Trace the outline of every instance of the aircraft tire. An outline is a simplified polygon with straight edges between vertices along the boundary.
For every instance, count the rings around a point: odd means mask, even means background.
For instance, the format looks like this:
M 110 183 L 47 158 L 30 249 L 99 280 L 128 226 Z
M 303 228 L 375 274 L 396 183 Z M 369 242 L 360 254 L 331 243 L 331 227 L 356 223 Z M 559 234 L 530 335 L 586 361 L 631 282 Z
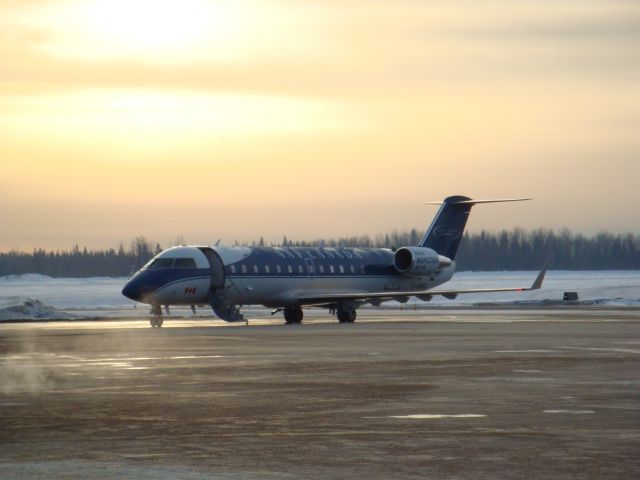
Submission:
M 150 324 L 152 328 L 158 328 L 162 327 L 163 323 L 163 321 L 162 317 L 155 316 L 150 319 Z
M 355 309 L 351 309 L 349 310 L 338 310 L 337 313 L 337 317 L 339 322 L 342 323 L 351 323 L 355 322 L 356 316 L 356 311 Z
M 284 309 L 285 324 L 301 324 L 303 317 L 303 313 L 302 309 L 298 307 L 299 308 Z

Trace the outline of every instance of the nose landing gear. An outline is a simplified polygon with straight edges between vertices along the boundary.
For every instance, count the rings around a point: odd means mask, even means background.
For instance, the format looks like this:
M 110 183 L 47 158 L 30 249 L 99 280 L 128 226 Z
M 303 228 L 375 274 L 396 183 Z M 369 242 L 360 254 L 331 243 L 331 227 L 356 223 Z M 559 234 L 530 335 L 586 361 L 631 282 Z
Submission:
M 161 316 L 154 316 L 150 319 L 150 323 L 152 327 L 156 327 L 158 328 L 162 327 L 163 323 L 163 317 Z
M 150 320 L 150 324 L 152 328 L 158 328 L 162 327 L 163 323 L 163 319 L 161 307 L 160 305 L 152 305 L 151 311 L 152 317 Z

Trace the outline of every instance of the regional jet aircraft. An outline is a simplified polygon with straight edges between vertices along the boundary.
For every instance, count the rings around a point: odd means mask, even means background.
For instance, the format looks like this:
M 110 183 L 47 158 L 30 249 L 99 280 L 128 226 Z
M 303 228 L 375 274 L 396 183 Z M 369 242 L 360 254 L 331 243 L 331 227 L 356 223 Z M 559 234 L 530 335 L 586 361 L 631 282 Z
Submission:
M 445 199 L 430 226 L 417 246 L 405 246 L 394 251 L 389 249 L 335 248 L 185 246 L 169 248 L 156 256 L 131 278 L 121 292 L 130 299 L 151 305 L 151 327 L 162 327 L 162 306 L 190 305 L 195 314 L 196 306 L 209 304 L 219 318 L 231 322 L 244 320 L 239 308 L 245 305 L 263 305 L 283 312 L 286 324 L 302 323 L 303 308 L 316 307 L 326 308 L 342 323 L 355 322 L 357 308 L 364 304 L 379 306 L 382 302 L 394 300 L 404 303 L 412 296 L 426 301 L 437 295 L 454 300 L 459 294 L 472 293 L 521 291 L 540 289 L 546 268 L 541 271 L 531 287 L 512 287 L 493 289 L 446 290 L 436 288 L 451 279 L 456 269 L 455 257 L 472 207 L 477 204 L 529 200 L 525 199 L 475 200 L 463 196 L 452 196 Z

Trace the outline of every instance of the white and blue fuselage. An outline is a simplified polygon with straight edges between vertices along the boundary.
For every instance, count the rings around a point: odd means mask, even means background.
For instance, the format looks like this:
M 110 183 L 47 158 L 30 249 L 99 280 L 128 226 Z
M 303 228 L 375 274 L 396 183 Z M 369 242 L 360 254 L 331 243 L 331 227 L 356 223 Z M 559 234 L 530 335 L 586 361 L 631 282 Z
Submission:
M 391 300 L 406 302 L 412 295 L 427 301 L 435 294 L 454 299 L 460 293 L 495 291 L 522 291 L 528 288 L 456 290 L 431 290 L 452 279 L 456 266 L 454 260 L 472 205 L 494 201 L 475 201 L 463 196 L 453 196 L 446 199 L 418 246 L 403 247 L 395 251 L 388 249 L 309 247 L 215 247 L 189 246 L 173 247 L 160 253 L 132 277 L 123 290 L 123 294 L 131 299 L 152 305 L 152 326 L 162 326 L 161 306 L 180 305 L 210 305 L 219 317 L 228 321 L 241 320 L 240 307 L 246 305 L 262 305 L 283 311 L 287 323 L 298 323 L 303 319 L 302 307 L 324 307 L 335 313 L 340 322 L 354 322 L 358 306 L 367 303 L 375 305 Z M 543 271 L 531 288 L 538 288 L 542 281 Z
M 153 305 L 197 305 L 210 304 L 225 320 L 236 320 L 233 315 L 238 308 L 245 305 L 262 305 L 273 308 L 290 309 L 306 305 L 300 298 L 318 297 L 317 305 L 323 305 L 322 296 L 337 292 L 344 293 L 425 291 L 449 281 L 455 270 L 455 262 L 428 275 L 415 275 L 400 273 L 394 263 L 394 251 L 387 249 L 279 247 L 206 247 L 184 246 L 167 249 L 155 257 L 132 278 L 122 292 L 129 298 Z M 326 305 L 364 303 L 347 300 L 343 302 L 327 302 Z M 383 300 L 371 299 L 370 303 L 378 304 Z M 403 295 L 397 299 L 405 300 Z

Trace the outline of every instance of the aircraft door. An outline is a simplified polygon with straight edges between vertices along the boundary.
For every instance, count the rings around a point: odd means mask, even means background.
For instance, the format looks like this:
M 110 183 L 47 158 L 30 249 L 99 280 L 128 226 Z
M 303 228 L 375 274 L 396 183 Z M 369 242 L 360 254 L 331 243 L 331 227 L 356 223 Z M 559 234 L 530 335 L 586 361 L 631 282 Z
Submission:
M 224 272 L 224 266 L 222 261 L 218 254 L 214 250 L 210 248 L 201 248 L 201 250 L 205 255 L 209 261 L 211 274 L 211 283 L 210 290 L 213 291 L 223 288 L 225 279 Z

